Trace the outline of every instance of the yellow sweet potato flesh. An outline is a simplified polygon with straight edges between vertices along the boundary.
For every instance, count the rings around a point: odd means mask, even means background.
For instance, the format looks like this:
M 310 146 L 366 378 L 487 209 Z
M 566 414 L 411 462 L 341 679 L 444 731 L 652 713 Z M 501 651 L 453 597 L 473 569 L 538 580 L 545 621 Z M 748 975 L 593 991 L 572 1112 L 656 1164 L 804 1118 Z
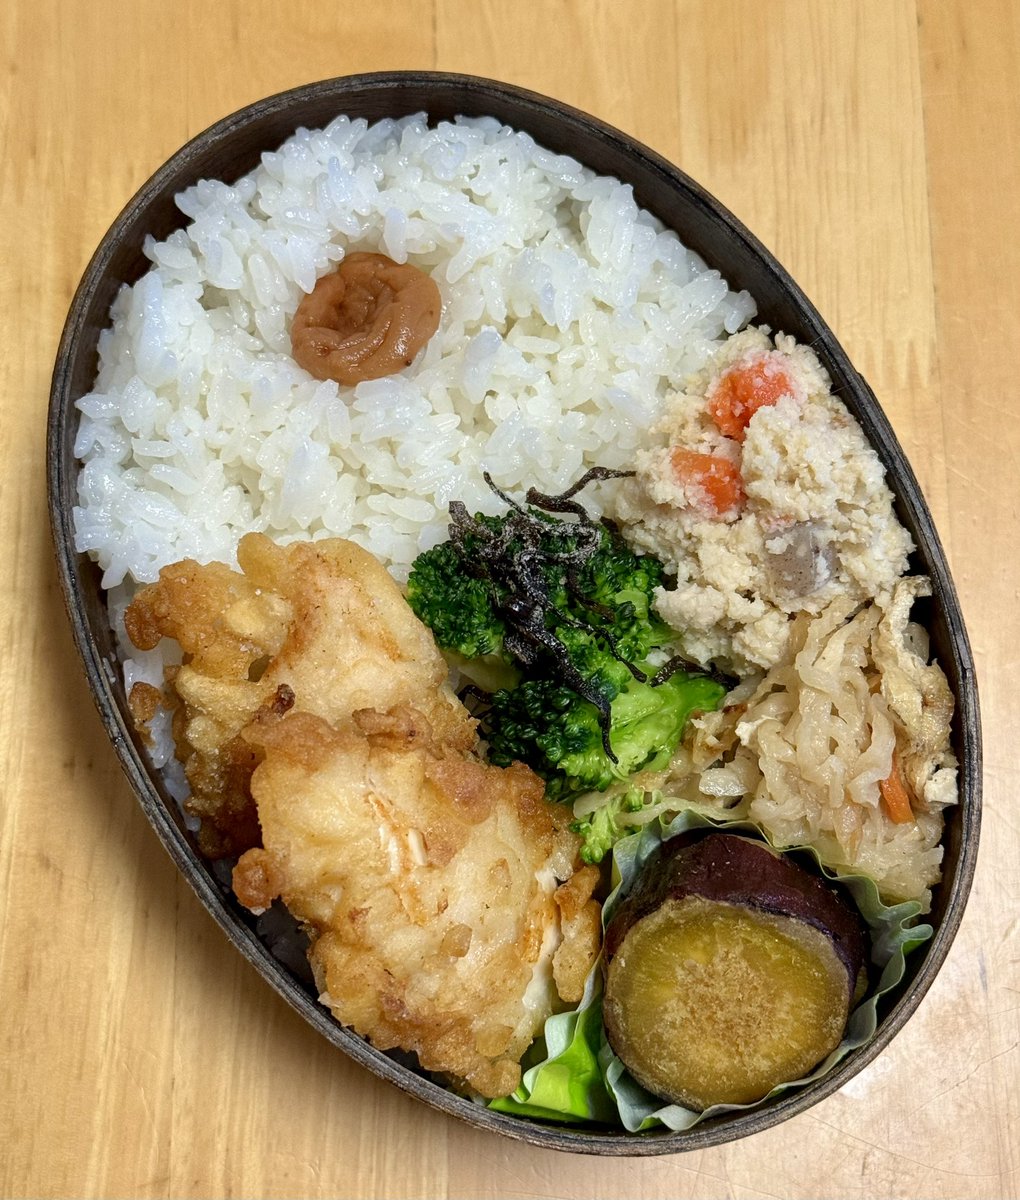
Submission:
M 611 1045 L 636 1079 L 657 1096 L 699 1111 L 715 1105 L 757 1102 L 777 1085 L 804 1076 L 839 1044 L 848 1018 L 849 998 L 846 970 L 827 935 L 802 920 L 692 895 L 667 901 L 632 927 L 608 967 L 604 1008 L 606 1029 Z

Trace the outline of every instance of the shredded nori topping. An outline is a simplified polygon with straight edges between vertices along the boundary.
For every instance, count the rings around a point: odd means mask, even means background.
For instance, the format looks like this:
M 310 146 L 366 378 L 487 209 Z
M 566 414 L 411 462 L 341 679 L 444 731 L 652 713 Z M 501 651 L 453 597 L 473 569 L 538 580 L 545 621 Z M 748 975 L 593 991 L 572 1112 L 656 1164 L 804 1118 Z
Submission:
M 547 495 L 532 487 L 525 495 L 527 508 L 499 489 L 486 471 L 483 479 L 511 511 L 500 520 L 472 516 L 461 501 L 450 502 L 450 540 L 469 574 L 490 584 L 493 605 L 506 626 L 503 646 L 527 669 L 546 653 L 558 666 L 562 682 L 598 710 L 603 749 L 613 763 L 619 762 L 610 745 L 610 700 L 600 686 L 575 668 L 568 649 L 555 632 L 556 625 L 577 627 L 601 641 L 616 660 L 626 666 L 636 680 L 659 686 L 681 669 L 700 676 L 709 673 L 679 656 L 666 663 L 650 680 L 641 669 L 621 655 L 611 633 L 595 621 L 613 617 L 604 606 L 590 601 L 580 579 L 584 566 L 602 548 L 605 531 L 617 537 L 615 526 L 609 521 L 596 522 L 574 497 L 593 481 L 630 477 L 634 473 L 595 467 L 586 472 L 576 483 L 560 494 Z M 592 615 L 592 622 L 569 615 L 552 595 L 555 585 L 563 585 L 577 608 Z M 566 514 L 577 519 L 564 523 L 544 514 Z
M 696 662 L 681 655 L 674 655 L 656 673 L 649 682 L 653 686 L 657 686 L 663 683 L 679 670 L 683 670 L 690 675 L 704 676 L 723 687 L 729 692 L 740 682 L 738 677 L 711 667 L 707 668 Z

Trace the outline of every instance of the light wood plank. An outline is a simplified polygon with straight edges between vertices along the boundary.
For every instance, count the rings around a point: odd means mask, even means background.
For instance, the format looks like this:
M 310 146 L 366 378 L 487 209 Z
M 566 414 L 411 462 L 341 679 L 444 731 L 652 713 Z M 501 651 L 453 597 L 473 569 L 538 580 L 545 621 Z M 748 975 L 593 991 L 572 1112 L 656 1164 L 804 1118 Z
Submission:
M 1020 12 L 1007 0 L 993 0 L 975 23 L 961 10 L 923 1 L 919 7 L 930 187 L 941 403 L 939 417 L 947 454 L 948 501 L 945 528 L 955 577 L 972 638 L 979 677 L 985 739 L 986 801 L 975 898 L 961 937 L 959 1003 L 967 998 L 970 1098 L 957 1086 L 947 1096 L 952 1114 L 978 1099 L 983 1119 L 983 1162 L 1020 1188 L 1020 1072 L 1017 1055 L 1020 1038 L 1017 967 L 1020 958 L 1020 830 L 1014 799 L 1014 734 L 1020 714 L 1017 690 L 1018 593 L 1016 540 L 1020 507 L 1020 437 L 1015 365 L 1020 344 L 1020 247 L 1010 233 L 1020 215 L 1020 159 L 1017 154 L 1020 96 L 1015 83 L 1020 65 Z
M 1017 623 L 1018 444 L 1013 379 L 1020 350 L 1020 251 L 1017 247 L 1020 19 L 1011 1 L 789 0 L 754 6 L 743 0 L 521 0 L 511 8 L 488 0 L 391 0 L 332 7 L 308 3 L 9 0 L 0 11 L 0 445 L 0 532 L 10 550 L 0 580 L 0 1071 L 0 1191 L 5 1196 L 639 1197 L 995 1197 L 1020 1195 L 1020 955 L 1020 831 L 1012 799 Z M 121 206 L 167 154 L 216 119 L 259 96 L 329 75 L 397 67 L 456 69 L 522 84 L 589 110 L 666 154 L 722 199 L 778 254 L 822 311 L 882 400 L 913 462 L 945 538 L 979 660 L 988 751 L 986 818 L 977 888 L 947 967 L 907 1028 L 865 1073 L 807 1114 L 754 1138 L 695 1154 L 630 1162 L 561 1155 L 485 1136 L 417 1104 L 329 1049 L 236 957 L 164 854 L 133 800 L 91 706 L 62 610 L 46 530 L 42 433 L 49 374 L 67 302 L 93 248 Z

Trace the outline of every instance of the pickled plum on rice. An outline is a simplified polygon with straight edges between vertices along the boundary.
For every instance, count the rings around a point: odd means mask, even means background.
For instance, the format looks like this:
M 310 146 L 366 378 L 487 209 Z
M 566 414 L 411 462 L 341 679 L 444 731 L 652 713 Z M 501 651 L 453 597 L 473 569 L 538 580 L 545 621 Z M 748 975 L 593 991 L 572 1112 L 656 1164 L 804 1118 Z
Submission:
M 432 278 L 411 264 L 399 264 L 383 254 L 349 253 L 334 272 L 319 279 L 311 293 L 302 299 L 292 320 L 291 339 L 295 360 L 318 380 L 333 380 L 347 386 L 392 375 L 409 366 L 439 327 L 442 302 L 439 290 Z

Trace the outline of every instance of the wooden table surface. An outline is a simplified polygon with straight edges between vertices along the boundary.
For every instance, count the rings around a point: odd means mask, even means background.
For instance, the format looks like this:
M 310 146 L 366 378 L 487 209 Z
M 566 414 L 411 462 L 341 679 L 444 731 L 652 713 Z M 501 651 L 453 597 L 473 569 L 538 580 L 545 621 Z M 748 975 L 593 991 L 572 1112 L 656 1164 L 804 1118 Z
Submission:
M 0 919 L 0 1191 L 4 1197 L 1017 1197 L 1020 1186 L 1020 819 L 1014 784 L 1020 654 L 1018 528 L 1020 304 L 1020 6 L 1012 0 L 612 0 L 374 0 L 358 5 L 289 0 L 7 0 L 0 8 L 0 446 L 0 533 L 11 559 L 0 575 Z M 970 906 L 943 973 L 894 1044 L 851 1084 L 798 1118 L 749 1139 L 701 1152 L 652 1159 L 602 1160 L 541 1150 L 487 1136 L 417 1104 L 326 1046 L 235 954 L 164 853 L 129 791 L 91 703 L 63 611 L 50 545 L 44 484 L 44 430 L 51 365 L 71 293 L 93 249 L 127 198 L 176 147 L 219 117 L 256 98 L 313 79 L 383 68 L 435 68 L 502 78 L 575 104 L 633 134 L 683 167 L 740 216 L 793 272 L 879 395 L 924 487 L 956 578 L 980 670 L 987 763 L 981 854 Z

